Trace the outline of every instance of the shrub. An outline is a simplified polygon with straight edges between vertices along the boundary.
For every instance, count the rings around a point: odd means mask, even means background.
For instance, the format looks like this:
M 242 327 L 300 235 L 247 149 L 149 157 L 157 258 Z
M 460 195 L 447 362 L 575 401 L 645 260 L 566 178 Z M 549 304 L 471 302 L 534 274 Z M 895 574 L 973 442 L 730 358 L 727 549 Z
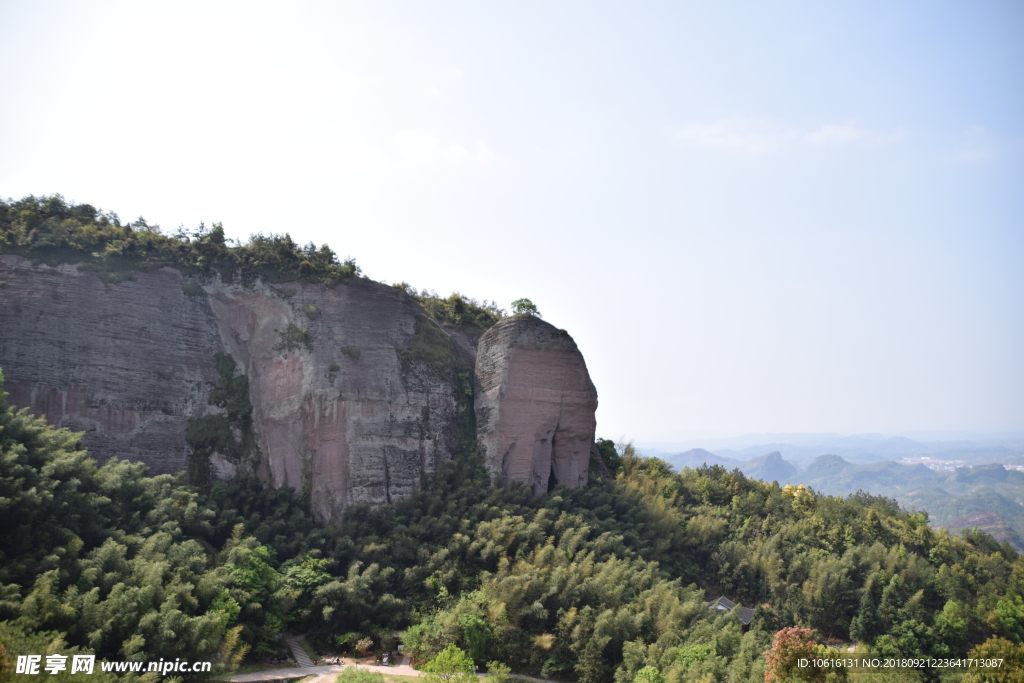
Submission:
M 305 315 L 311 320 L 315 320 L 319 318 L 321 314 L 321 309 L 314 304 L 307 303 L 302 305 L 302 309 Z
M 367 669 L 351 666 L 345 668 L 342 672 L 336 679 L 336 683 L 384 683 L 384 678 L 381 673 Z
M 359 359 L 361 355 L 361 351 L 357 348 L 345 346 L 340 348 L 341 353 L 355 360 Z
M 312 342 L 312 338 L 308 331 L 300 328 L 294 324 L 289 324 L 288 328 L 281 333 L 281 341 L 275 348 L 278 350 L 291 351 L 303 346 L 310 349 Z
M 480 303 L 470 297 L 466 297 L 458 293 L 454 293 L 443 299 L 432 293 L 412 294 L 428 314 L 438 322 L 457 327 L 472 332 L 482 332 L 489 328 L 505 316 L 505 312 L 497 307 L 494 303 L 486 301 Z
M 451 337 L 432 319 L 423 315 L 418 315 L 416 319 L 415 334 L 409 346 L 397 350 L 404 364 L 408 365 L 414 362 L 422 362 L 440 372 L 450 367 L 454 360 Z
M 186 283 L 182 285 L 182 290 L 185 295 L 192 297 L 200 297 L 205 295 L 205 290 L 199 285 L 195 283 Z
M 488 675 L 485 679 L 486 683 L 507 683 L 512 668 L 498 661 L 491 661 L 487 663 Z
M 512 302 L 513 315 L 528 315 L 536 317 L 541 317 L 541 315 L 535 304 L 529 298 L 521 298 Z
M 427 683 L 476 683 L 475 666 L 470 656 L 453 644 L 450 644 L 422 669 L 426 672 L 425 679 Z

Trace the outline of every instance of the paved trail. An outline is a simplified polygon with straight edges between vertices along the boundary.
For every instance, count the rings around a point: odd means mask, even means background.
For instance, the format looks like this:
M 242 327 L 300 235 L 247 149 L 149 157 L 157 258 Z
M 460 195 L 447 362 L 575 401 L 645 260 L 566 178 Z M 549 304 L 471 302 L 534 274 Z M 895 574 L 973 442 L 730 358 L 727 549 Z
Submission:
M 310 666 L 300 666 L 296 668 L 282 668 L 236 675 L 226 679 L 232 683 L 258 683 L 262 681 L 274 681 L 299 678 L 310 676 L 317 676 L 311 683 L 333 683 L 335 677 L 349 665 L 341 664 L 319 665 L 313 666 L 310 662 Z M 404 657 L 401 664 L 390 666 L 362 665 L 354 665 L 362 669 L 379 672 L 383 674 L 417 677 L 423 674 L 410 665 L 408 657 Z M 551 680 L 511 674 L 510 678 L 539 683 L 559 683 Z M 486 675 L 480 673 L 480 678 Z M 300 651 L 301 647 L 296 645 Z

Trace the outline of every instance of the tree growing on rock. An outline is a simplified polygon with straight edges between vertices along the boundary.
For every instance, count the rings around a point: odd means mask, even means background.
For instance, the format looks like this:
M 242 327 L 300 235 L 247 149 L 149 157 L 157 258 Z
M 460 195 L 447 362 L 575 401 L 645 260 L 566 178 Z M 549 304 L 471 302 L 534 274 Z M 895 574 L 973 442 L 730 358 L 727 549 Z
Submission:
M 512 302 L 512 307 L 513 315 L 530 315 L 536 317 L 542 317 L 536 305 L 529 298 L 521 298 Z

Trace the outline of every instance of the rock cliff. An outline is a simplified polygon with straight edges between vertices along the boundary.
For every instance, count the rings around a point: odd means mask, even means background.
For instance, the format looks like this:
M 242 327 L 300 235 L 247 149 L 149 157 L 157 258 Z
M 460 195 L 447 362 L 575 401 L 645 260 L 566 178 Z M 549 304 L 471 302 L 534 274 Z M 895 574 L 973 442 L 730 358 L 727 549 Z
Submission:
M 96 274 L 67 265 L 57 268 L 37 267 L 17 256 L 0 256 L 0 299 L 0 362 L 12 404 L 27 407 L 56 424 L 85 432 L 85 445 L 100 460 L 114 455 L 146 462 L 155 473 L 185 470 L 197 446 L 186 438 L 201 419 L 227 411 L 210 403 L 211 391 L 218 379 L 217 354 L 228 354 L 246 381 L 254 449 L 222 448 L 224 441 L 244 441 L 239 423 L 229 423 L 227 437 L 210 439 L 209 462 L 191 470 L 229 478 L 239 467 L 251 467 L 273 486 L 291 486 L 306 493 L 315 516 L 327 522 L 349 503 L 383 503 L 409 494 L 423 476 L 452 455 L 461 432 L 472 426 L 471 404 L 456 380 L 458 350 L 444 331 L 426 317 L 412 298 L 393 288 L 355 277 L 329 290 L 322 284 L 249 285 L 188 278 L 171 268 L 133 274 L 133 279 L 107 285 Z
M 484 425 L 479 437 L 492 471 L 544 491 L 555 481 L 571 486 L 585 484 L 597 396 L 573 339 L 536 318 L 510 318 L 499 323 L 482 337 L 440 326 L 404 291 L 354 276 L 329 289 L 324 284 L 223 281 L 217 274 L 195 276 L 167 267 L 113 279 L 67 264 L 51 268 L 8 253 L 0 260 L 0 362 L 12 404 L 27 407 L 58 425 L 85 432 L 84 445 L 99 459 L 115 456 L 146 462 L 156 474 L 188 469 L 193 480 L 227 478 L 248 467 L 273 486 L 290 486 L 304 493 L 316 518 L 328 522 L 353 503 L 386 503 L 408 495 L 439 463 L 476 446 L 474 419 Z M 479 399 L 474 413 L 473 363 Z
M 574 489 L 588 482 L 588 468 L 594 436 L 597 393 L 588 373 L 585 362 L 574 341 L 566 332 L 532 316 L 515 316 L 501 321 L 488 330 L 479 341 L 475 375 L 477 384 L 475 405 L 479 448 L 493 477 L 525 482 L 536 492 L 548 491 L 558 483 Z

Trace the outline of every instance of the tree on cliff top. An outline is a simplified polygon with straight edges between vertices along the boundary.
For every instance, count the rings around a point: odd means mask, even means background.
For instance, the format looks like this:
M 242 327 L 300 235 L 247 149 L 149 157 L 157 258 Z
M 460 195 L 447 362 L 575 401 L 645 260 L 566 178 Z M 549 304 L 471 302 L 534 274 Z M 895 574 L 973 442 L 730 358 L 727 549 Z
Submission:
M 529 298 L 521 298 L 512 302 L 513 315 L 530 315 L 538 318 L 542 317 L 536 305 Z
M 302 247 L 288 235 L 251 235 L 246 243 L 227 241 L 222 224 L 215 223 L 209 228 L 203 223 L 193 234 L 180 229 L 174 235 L 165 235 L 158 225 L 150 225 L 141 217 L 130 223 L 123 223 L 116 213 L 100 211 L 91 205 L 68 203 L 61 195 L 29 197 L 14 201 L 0 199 L 0 253 L 14 253 L 54 265 L 60 263 L 80 263 L 80 269 L 94 270 L 102 277 L 130 280 L 132 271 L 169 266 L 191 273 L 217 273 L 229 281 L 238 273 L 247 281 L 259 276 L 273 281 L 294 280 L 317 282 L 332 286 L 361 273 L 353 258 L 341 260 L 327 244 L 317 247 L 312 242 Z

